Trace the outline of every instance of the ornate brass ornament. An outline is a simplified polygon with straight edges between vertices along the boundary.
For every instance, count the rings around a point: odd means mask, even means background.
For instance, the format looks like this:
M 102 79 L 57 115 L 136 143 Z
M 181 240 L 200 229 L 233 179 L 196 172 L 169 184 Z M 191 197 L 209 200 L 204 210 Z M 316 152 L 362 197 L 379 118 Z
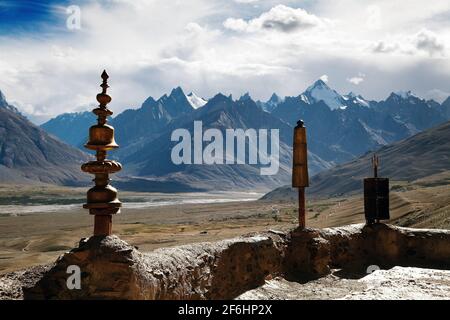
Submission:
M 107 104 L 111 102 L 111 98 L 107 93 L 108 86 L 107 81 L 109 77 L 105 70 L 100 77 L 104 80 L 101 85 L 102 91 L 96 96 L 99 106 L 92 111 L 98 118 L 98 123 L 90 127 L 89 132 L 89 141 L 84 145 L 88 149 L 96 151 L 96 161 L 91 161 L 82 165 L 82 171 L 95 175 L 95 186 L 87 192 L 87 203 L 82 206 L 86 209 L 89 209 L 90 214 L 95 215 L 94 228 L 94 236 L 101 236 L 110 235 L 112 232 L 112 215 L 120 212 L 120 208 L 122 204 L 117 197 L 117 190 L 109 184 L 109 174 L 118 172 L 123 168 L 119 162 L 106 159 L 107 151 L 114 149 L 119 147 L 115 141 L 114 136 L 114 128 L 107 124 L 107 117 L 114 113 L 107 108 Z

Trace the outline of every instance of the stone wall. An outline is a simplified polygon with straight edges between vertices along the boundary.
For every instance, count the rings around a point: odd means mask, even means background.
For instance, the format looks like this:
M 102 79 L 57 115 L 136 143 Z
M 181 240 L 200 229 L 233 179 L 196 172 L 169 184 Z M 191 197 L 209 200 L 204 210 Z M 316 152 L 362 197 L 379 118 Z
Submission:
M 356 225 L 334 228 L 323 229 L 320 233 L 322 237 L 328 241 L 330 246 L 330 266 L 336 268 L 353 269 L 373 265 L 377 265 L 383 268 L 389 268 L 395 266 L 404 266 L 425 267 L 443 269 L 450 269 L 450 230 L 422 229 L 403 228 L 382 224 L 376 224 L 370 226 Z
M 225 299 L 230 299 L 246 291 L 262 284 L 268 275 L 281 273 L 282 260 L 284 249 L 284 239 L 274 232 L 263 235 L 244 237 L 212 243 L 201 243 L 170 248 L 159 249 L 146 254 L 140 252 L 115 236 L 101 238 L 93 237 L 80 243 L 79 247 L 60 257 L 53 268 L 32 288 L 24 290 L 24 299 Z M 82 271 L 81 290 L 69 290 L 66 285 L 67 269 L 71 265 L 78 265 Z
M 170 248 L 159 249 L 149 253 L 142 253 L 115 236 L 99 238 L 95 237 L 81 241 L 79 247 L 60 257 L 49 271 L 45 272 L 40 280 L 32 288 L 24 288 L 24 299 L 230 299 L 261 285 L 268 279 L 277 276 L 300 280 L 320 277 L 329 273 L 331 268 L 355 269 L 362 270 L 374 264 L 384 267 L 399 265 L 428 267 L 450 269 L 450 231 L 440 230 L 424 230 L 401 228 L 380 224 L 371 226 L 353 225 L 339 228 L 295 230 L 284 233 L 274 231 L 211 243 L 201 243 Z M 66 283 L 68 265 L 78 265 L 82 271 L 81 290 L 68 290 Z

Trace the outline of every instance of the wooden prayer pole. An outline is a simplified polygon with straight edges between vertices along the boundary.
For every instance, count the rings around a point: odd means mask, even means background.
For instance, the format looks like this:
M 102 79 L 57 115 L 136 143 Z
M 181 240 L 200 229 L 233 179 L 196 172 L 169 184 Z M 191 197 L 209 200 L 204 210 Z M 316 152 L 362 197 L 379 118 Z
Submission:
M 299 210 L 298 208 L 299 215 L 298 213 L 299 227 L 301 228 L 305 228 L 306 226 L 306 212 L 305 193 L 305 188 L 303 187 L 299 187 L 298 190 L 298 204 Z
M 306 129 L 302 120 L 299 120 L 296 127 L 294 129 L 293 154 L 292 187 L 298 188 L 298 213 L 299 217 L 298 219 L 300 228 L 303 229 L 306 227 L 306 211 L 305 188 L 309 186 L 309 180 L 307 158 L 307 146 Z

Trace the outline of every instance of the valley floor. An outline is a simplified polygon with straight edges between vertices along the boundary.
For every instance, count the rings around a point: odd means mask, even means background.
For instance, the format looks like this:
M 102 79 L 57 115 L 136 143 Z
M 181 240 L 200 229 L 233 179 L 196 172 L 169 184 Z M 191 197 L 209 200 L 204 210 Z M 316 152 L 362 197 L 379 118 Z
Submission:
M 297 224 L 296 203 L 288 202 L 241 201 L 221 203 L 168 205 L 163 207 L 131 208 L 125 210 L 114 218 L 114 233 L 132 245 L 138 246 L 141 251 L 150 251 L 156 248 L 196 242 L 211 241 L 229 238 L 251 232 L 271 229 L 282 230 Z M 93 218 L 79 206 L 72 210 L 61 212 L 39 212 L 24 214 L 0 214 L 0 274 L 36 265 L 51 263 L 62 253 L 74 247 L 81 238 L 92 235 Z M 391 219 L 390 223 L 409 227 L 450 229 L 450 189 L 448 185 L 428 186 L 412 186 L 405 184 L 396 186 L 396 191 L 391 193 Z M 307 225 L 313 227 L 330 227 L 364 222 L 362 196 L 354 196 L 349 198 L 314 200 L 308 201 Z M 81 199 L 86 190 L 60 190 L 51 188 L 38 193 L 28 190 L 10 190 L 6 188 L 0 188 L 0 201 L 5 203 L 9 197 L 14 197 L 19 202 L 39 194 L 42 199 L 60 198 L 61 202 L 68 198 Z M 124 193 L 125 198 L 133 198 L 134 194 Z

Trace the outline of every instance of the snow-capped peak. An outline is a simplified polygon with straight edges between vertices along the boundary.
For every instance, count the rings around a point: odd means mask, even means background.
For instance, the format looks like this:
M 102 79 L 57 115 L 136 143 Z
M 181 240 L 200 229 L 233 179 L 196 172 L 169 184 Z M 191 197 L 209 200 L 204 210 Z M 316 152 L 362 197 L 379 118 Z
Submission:
M 394 94 L 404 99 L 406 99 L 410 97 L 417 97 L 409 90 L 407 91 L 400 91 L 394 92 Z
M 191 92 L 186 97 L 188 101 L 194 109 L 197 109 L 203 107 L 207 102 L 207 100 L 197 96 L 195 93 Z
M 311 91 L 315 89 L 326 88 L 331 90 L 325 82 L 321 79 L 320 79 L 316 81 L 306 89 L 306 92 Z
M 351 92 L 348 94 L 343 96 L 344 100 L 352 102 L 354 104 L 366 107 L 370 107 L 370 102 L 365 99 L 360 95 L 353 93 L 355 92 Z
M 409 101 L 409 103 L 417 103 L 421 101 L 422 101 L 422 99 L 418 97 L 410 91 L 399 91 L 395 92 L 392 92 L 390 96 L 389 95 L 388 100 L 390 100 L 398 102 L 405 100 Z
M 329 87 L 323 80 L 319 79 L 313 85 L 309 86 L 305 92 L 301 96 L 300 94 L 300 99 L 307 103 L 316 103 L 322 101 L 332 109 L 337 109 L 345 107 L 345 99 L 339 94 L 334 90 Z

